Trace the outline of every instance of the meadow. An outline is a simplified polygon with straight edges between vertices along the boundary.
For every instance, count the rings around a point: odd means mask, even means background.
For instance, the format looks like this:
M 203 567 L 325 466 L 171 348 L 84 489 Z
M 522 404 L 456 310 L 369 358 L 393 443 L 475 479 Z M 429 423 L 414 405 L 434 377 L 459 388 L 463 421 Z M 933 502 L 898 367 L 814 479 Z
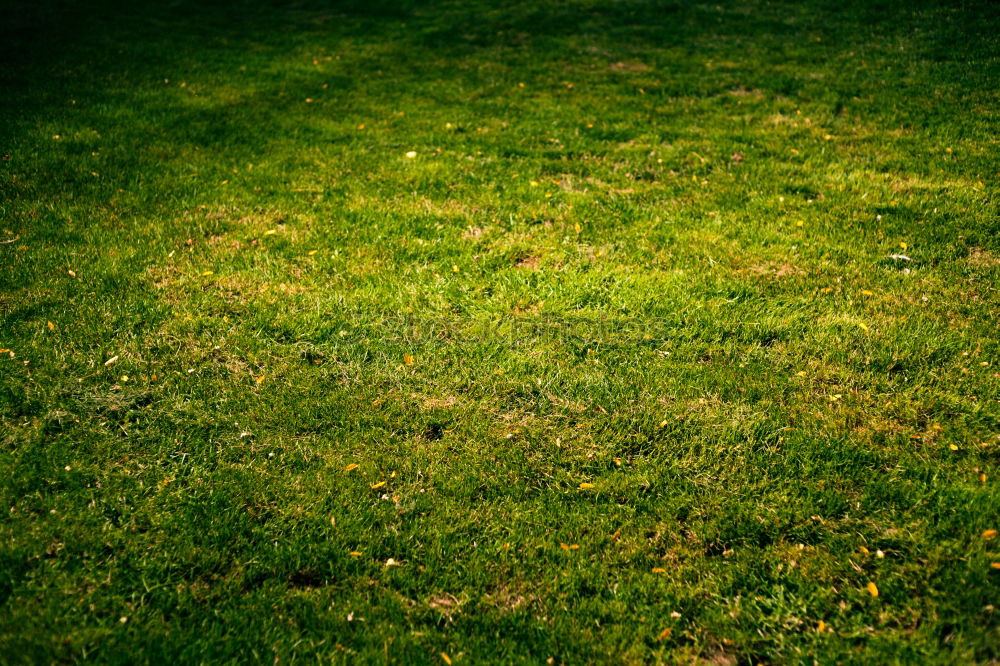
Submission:
M 145 3 L 8 0 L 0 31 L 0 664 L 54 663 L 737 664 L 997 664 L 1000 654 L 1000 100 L 1000 8 L 988 1 L 551 0 L 546 2 L 288 0 Z

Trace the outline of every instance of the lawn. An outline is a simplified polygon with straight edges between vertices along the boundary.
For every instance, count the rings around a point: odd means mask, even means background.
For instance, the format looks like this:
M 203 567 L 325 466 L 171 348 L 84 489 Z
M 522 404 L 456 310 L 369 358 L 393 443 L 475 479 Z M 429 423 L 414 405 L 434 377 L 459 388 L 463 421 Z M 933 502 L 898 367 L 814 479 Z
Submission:
M 0 663 L 364 663 L 995 664 L 1000 658 L 1000 166 L 1000 10 L 993 2 L 553 0 L 549 2 L 284 0 L 147 3 L 10 0 L 0 25 Z

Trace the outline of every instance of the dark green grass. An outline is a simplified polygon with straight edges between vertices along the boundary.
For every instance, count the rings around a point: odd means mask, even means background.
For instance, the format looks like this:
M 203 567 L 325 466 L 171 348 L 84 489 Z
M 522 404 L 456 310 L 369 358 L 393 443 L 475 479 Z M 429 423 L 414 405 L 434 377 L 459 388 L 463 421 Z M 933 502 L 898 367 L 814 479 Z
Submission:
M 9 3 L 0 22 L 0 349 L 0 493 L 0 662 L 256 662 L 485 663 L 992 663 L 999 659 L 1000 540 L 983 538 L 1000 525 L 997 454 L 1000 449 L 1000 205 L 1000 14 L 991 2 L 730 2 L 717 4 L 580 0 L 546 3 L 78 3 Z

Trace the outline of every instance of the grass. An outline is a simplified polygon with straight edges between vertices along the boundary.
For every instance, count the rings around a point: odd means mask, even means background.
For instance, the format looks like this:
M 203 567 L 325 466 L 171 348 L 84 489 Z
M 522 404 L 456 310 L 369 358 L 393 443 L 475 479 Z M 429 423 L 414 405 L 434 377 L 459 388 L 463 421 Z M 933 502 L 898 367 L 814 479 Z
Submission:
M 564 0 L 549 3 L 395 2 L 24 3 L 16 0 L 0 26 L 0 315 L 0 494 L 0 663 L 266 663 L 997 663 L 1000 543 L 1000 469 L 1000 205 L 1000 12 L 989 2 L 663 2 Z

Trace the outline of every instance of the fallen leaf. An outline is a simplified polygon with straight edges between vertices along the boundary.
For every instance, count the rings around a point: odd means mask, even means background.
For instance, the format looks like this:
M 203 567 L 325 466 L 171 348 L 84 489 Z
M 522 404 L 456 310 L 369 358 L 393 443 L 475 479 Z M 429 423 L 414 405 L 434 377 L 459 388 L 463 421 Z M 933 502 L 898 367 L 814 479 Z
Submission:
M 384 480 L 374 484 L 371 484 L 371 489 L 378 489 L 386 485 L 386 480 L 385 482 Z
M 668 627 L 663 629 L 660 633 L 657 638 L 658 641 L 662 641 L 666 639 L 670 636 L 672 632 L 672 628 Z
M 104 362 L 104 366 L 109 366 L 115 363 L 119 358 L 119 356 L 115 355 Z
M 403 359 L 404 364 L 407 365 L 413 365 L 415 361 L 414 356 L 410 354 L 404 354 Z
M 579 484 L 579 489 L 582 490 L 586 490 L 595 488 L 594 484 L 585 482 Z
M 47 324 L 47 326 L 50 331 L 54 331 L 55 327 L 55 326 L 52 321 L 48 321 Z
M 653 567 L 651 571 L 653 573 L 659 574 L 663 574 L 666 573 L 666 569 L 661 567 Z
M 867 590 L 872 597 L 879 597 L 879 592 L 878 588 L 874 582 L 869 582 L 867 585 Z
M 440 652 L 440 656 L 444 662 L 450 666 L 452 663 L 452 661 L 448 654 L 444 652 Z
M 981 535 L 984 540 L 990 540 L 995 539 L 998 533 L 996 529 L 988 529 L 984 531 Z
M 343 471 L 348 472 L 352 471 L 358 468 L 360 466 L 357 464 L 353 463 L 346 466 L 345 466 Z

